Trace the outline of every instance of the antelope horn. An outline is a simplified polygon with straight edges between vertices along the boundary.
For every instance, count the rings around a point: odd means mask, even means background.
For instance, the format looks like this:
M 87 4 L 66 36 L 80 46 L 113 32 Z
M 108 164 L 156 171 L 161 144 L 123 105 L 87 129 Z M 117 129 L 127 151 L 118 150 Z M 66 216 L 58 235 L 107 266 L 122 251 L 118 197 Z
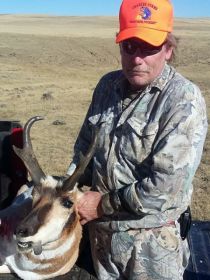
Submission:
M 80 152 L 80 157 L 79 164 L 73 174 L 63 182 L 62 189 L 64 191 L 72 190 L 79 179 L 84 172 L 86 168 L 94 154 L 97 143 L 99 130 L 99 127 L 96 127 L 93 139 L 90 144 L 89 148 L 86 155 L 85 156 L 81 153 Z
M 13 145 L 13 148 L 15 152 L 21 159 L 24 163 L 35 185 L 41 185 L 41 179 L 43 179 L 46 177 L 39 164 L 34 153 L 31 142 L 30 135 L 30 129 L 34 122 L 41 120 L 45 119 L 44 118 L 40 116 L 37 116 L 30 118 L 25 125 L 23 131 L 23 148 L 21 149 Z

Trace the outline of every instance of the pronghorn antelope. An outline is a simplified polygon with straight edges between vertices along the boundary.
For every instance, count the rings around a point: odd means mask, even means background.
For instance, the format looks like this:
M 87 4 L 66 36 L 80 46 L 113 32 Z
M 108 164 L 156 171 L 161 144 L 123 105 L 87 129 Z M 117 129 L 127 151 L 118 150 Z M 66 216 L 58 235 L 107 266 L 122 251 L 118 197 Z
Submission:
M 30 138 L 30 129 L 33 123 L 44 118 L 40 117 L 34 117 L 29 119 L 24 128 L 23 137 L 23 149 L 14 147 L 15 152 L 23 161 L 31 176 L 33 185 L 28 191 L 24 192 L 17 197 L 12 206 L 0 212 L 1 223 L 0 228 L 0 273 L 15 272 L 20 278 L 29 280 L 42 279 L 46 279 L 67 273 L 75 263 L 78 256 L 79 245 L 82 234 L 82 229 L 80 224 L 76 206 L 77 201 L 82 194 L 76 187 L 77 181 L 84 171 L 94 153 L 97 140 L 97 131 L 85 157 L 81 155 L 79 164 L 72 176 L 67 178 L 46 176 L 40 167 L 34 154 Z M 5 218 L 10 216 L 9 221 L 15 220 L 17 215 L 21 216 L 25 216 L 16 227 L 14 234 L 2 236 L 1 231 L 4 227 Z M 31 201 L 30 211 L 29 209 L 26 216 L 24 212 L 28 206 L 28 201 Z M 29 195 L 29 190 L 31 190 L 31 194 Z

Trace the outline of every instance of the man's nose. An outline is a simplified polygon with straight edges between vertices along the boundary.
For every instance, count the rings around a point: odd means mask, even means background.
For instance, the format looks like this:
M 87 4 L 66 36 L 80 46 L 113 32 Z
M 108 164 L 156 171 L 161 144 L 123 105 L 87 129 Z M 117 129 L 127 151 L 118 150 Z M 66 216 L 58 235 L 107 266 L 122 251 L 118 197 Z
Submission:
M 138 50 L 134 53 L 136 54 L 133 54 L 132 58 L 133 62 L 134 63 L 138 65 L 143 63 L 143 59 L 144 57 L 139 49 L 136 49 Z

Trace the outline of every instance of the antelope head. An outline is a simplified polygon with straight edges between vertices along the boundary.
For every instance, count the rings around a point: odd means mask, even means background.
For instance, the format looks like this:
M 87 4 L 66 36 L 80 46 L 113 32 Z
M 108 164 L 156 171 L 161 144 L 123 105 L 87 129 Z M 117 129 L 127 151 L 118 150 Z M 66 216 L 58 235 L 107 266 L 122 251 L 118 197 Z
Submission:
M 32 208 L 29 213 L 20 223 L 17 227 L 15 233 L 18 250 L 23 253 L 32 251 L 37 255 L 41 254 L 42 250 L 56 248 L 65 238 L 73 233 L 76 228 L 80 227 L 79 217 L 77 211 L 76 205 L 78 198 L 81 194 L 75 186 L 88 164 L 94 153 L 97 141 L 97 131 L 95 135 L 86 156 L 80 156 L 80 162 L 74 173 L 69 178 L 46 176 L 39 164 L 35 156 L 32 146 L 30 136 L 30 129 L 33 123 L 44 118 L 38 116 L 30 118 L 24 127 L 23 134 L 23 148 L 21 149 L 13 147 L 17 155 L 21 158 L 30 174 L 33 183 L 32 198 Z

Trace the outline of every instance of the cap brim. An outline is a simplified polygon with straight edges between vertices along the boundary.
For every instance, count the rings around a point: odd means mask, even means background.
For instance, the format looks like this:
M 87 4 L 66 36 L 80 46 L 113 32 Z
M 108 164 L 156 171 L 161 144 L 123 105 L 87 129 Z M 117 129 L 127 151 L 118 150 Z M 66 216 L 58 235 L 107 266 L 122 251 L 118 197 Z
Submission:
M 154 46 L 159 46 L 164 43 L 165 40 L 168 32 L 164 31 L 157 30 L 148 28 L 140 27 L 136 27 L 134 28 L 130 28 L 120 31 L 116 38 L 116 43 L 119 43 L 124 40 L 132 38 L 137 38 L 142 40 Z

